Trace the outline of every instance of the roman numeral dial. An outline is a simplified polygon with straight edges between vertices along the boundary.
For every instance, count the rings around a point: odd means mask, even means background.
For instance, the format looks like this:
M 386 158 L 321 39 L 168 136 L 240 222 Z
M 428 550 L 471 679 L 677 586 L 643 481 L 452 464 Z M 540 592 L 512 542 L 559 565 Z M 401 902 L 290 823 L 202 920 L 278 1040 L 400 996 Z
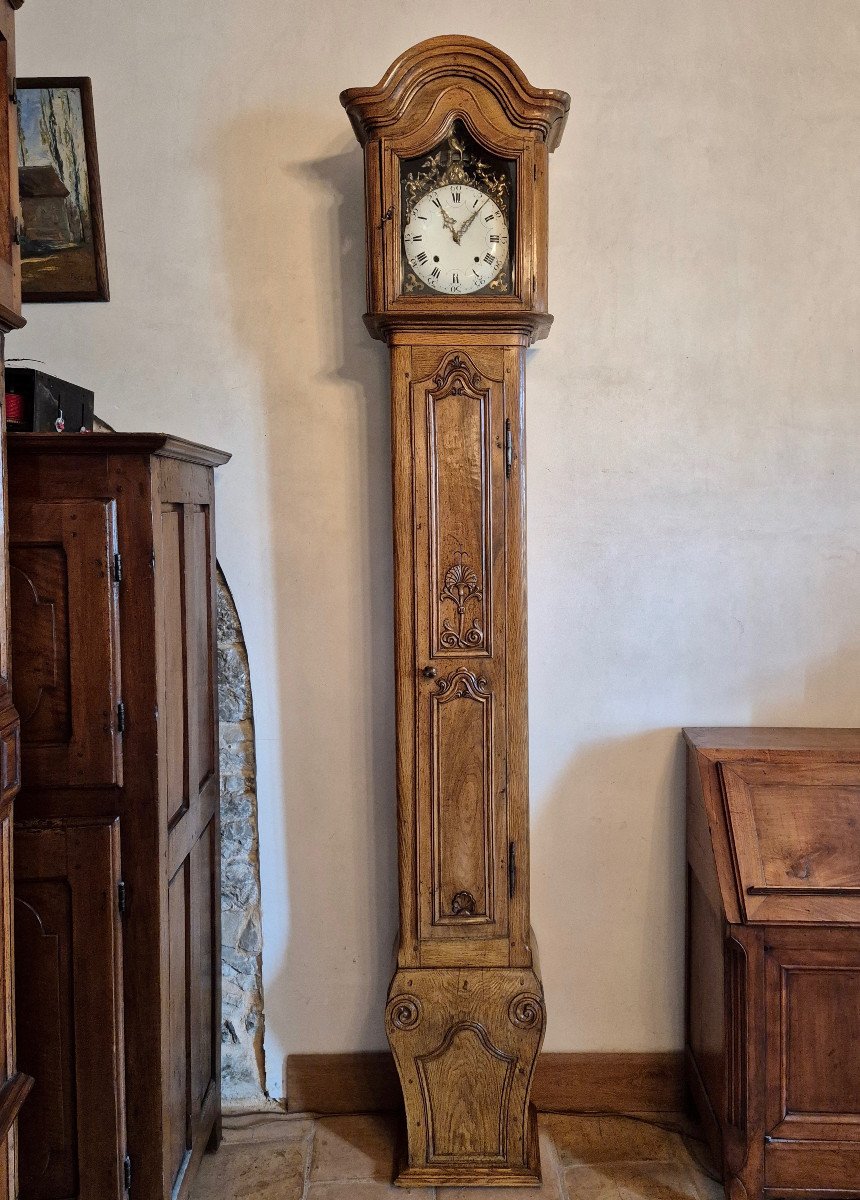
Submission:
M 403 232 L 403 247 L 407 266 L 424 285 L 441 294 L 450 295 L 475 293 L 491 284 L 506 266 L 510 252 L 510 232 L 503 211 L 491 196 L 466 184 L 440 186 L 418 199 L 409 212 Z

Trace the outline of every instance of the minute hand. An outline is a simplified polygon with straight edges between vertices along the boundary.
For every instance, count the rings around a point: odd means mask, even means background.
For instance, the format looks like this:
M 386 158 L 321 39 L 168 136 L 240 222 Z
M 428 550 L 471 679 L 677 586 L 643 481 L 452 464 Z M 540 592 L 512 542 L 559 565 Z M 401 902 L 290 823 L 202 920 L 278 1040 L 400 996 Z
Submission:
M 457 231 L 455 236 L 458 243 L 467 230 L 488 201 L 489 197 L 486 197 L 484 201 L 467 219 Z

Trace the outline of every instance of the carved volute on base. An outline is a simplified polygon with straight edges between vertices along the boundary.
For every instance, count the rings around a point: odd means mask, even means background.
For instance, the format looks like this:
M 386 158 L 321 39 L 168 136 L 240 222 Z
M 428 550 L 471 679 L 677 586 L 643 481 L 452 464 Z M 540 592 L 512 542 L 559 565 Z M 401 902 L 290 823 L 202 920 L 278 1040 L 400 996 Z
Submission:
M 409 1146 L 397 1182 L 405 1186 L 521 1186 L 541 1183 L 530 1086 L 545 1027 L 543 993 L 532 951 L 529 916 L 524 407 L 525 351 L 547 329 L 547 158 L 559 141 L 570 100 L 564 92 L 535 90 L 508 56 L 475 38 L 442 37 L 422 43 L 403 54 L 376 88 L 351 89 L 341 96 L 365 153 L 368 269 L 368 329 L 390 345 L 394 492 L 396 696 L 400 919 L 399 955 L 386 1012 L 386 1028 L 404 1092 Z

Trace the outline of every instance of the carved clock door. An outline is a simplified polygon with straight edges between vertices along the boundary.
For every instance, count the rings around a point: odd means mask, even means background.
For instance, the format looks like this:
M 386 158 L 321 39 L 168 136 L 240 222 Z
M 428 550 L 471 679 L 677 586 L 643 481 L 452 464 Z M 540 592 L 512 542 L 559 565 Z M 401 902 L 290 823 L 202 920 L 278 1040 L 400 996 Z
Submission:
M 482 373 L 474 359 L 481 361 L 479 351 L 441 353 L 437 347 L 413 352 L 412 423 L 415 434 L 415 519 L 417 626 L 418 721 L 417 791 L 420 837 L 418 878 L 431 884 L 420 887 L 419 927 L 422 961 L 456 964 L 470 948 L 462 943 L 482 942 L 482 961 L 506 966 L 508 961 L 508 853 L 506 788 L 504 647 L 505 641 L 505 514 L 502 380 Z

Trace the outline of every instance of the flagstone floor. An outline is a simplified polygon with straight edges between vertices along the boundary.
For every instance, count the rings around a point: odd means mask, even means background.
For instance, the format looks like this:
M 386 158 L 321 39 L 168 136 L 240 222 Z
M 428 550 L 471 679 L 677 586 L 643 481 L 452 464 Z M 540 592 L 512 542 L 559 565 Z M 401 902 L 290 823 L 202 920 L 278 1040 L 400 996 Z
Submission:
M 683 1116 L 668 1114 L 647 1117 L 540 1115 L 543 1186 L 539 1189 L 404 1189 L 392 1186 L 396 1133 L 393 1118 L 377 1115 L 355 1115 L 321 1118 L 275 1115 L 232 1117 L 225 1129 L 224 1143 L 217 1154 L 205 1157 L 190 1200 L 413 1200 L 723 1200 L 723 1188 L 713 1179 L 713 1169 L 695 1129 Z

